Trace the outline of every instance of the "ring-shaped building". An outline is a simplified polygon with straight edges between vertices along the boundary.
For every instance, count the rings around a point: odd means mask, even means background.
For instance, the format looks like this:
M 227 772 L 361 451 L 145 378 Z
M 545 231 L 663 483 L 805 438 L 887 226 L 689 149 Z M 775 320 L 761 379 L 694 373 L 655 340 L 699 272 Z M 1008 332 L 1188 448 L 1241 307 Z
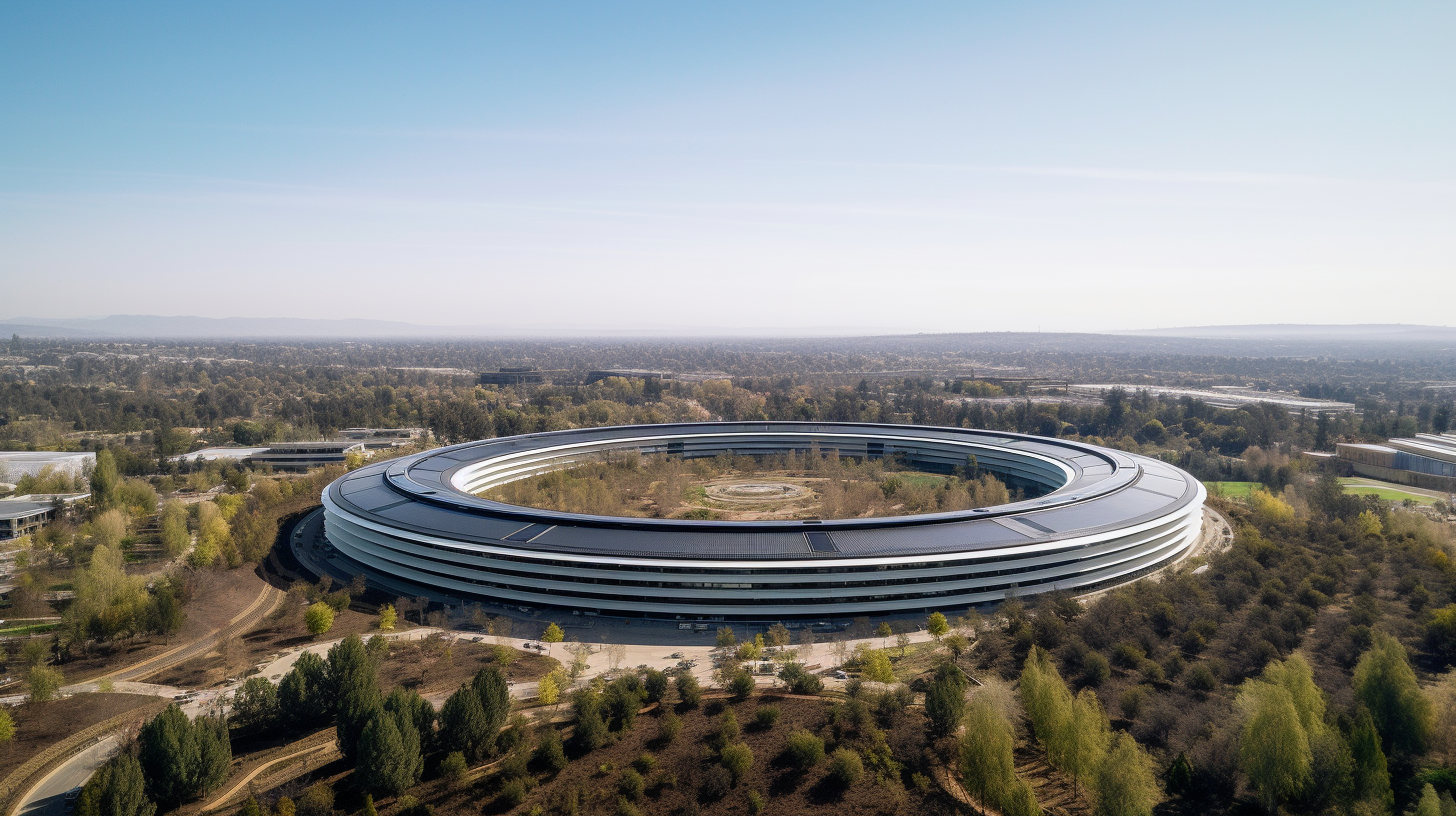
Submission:
M 323 494 L 326 536 L 340 554 L 381 587 L 433 599 L 569 609 L 576 613 L 688 620 L 772 620 L 947 611 L 1055 589 L 1083 592 L 1131 580 L 1179 559 L 1201 535 L 1205 491 L 1198 479 L 1159 460 L 1066 440 L 968 429 L 858 423 L 720 422 L 579 429 L 476 441 L 363 467 L 335 481 Z M 592 516 L 510 505 L 476 495 L 507 482 L 591 461 L 618 450 L 695 457 L 817 452 L 861 459 L 892 458 L 921 471 L 952 473 L 972 462 L 1030 498 L 995 507 L 907 516 L 826 520 L 714 521 Z

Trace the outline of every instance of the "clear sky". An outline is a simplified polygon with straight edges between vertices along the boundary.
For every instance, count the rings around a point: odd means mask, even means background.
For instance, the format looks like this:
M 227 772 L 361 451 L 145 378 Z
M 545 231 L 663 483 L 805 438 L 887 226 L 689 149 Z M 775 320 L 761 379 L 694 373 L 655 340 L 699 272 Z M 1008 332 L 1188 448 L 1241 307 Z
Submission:
M 839 327 L 868 331 L 1093 330 L 1256 322 L 1456 324 L 1456 3 L 1446 2 L 641 3 L 11 2 L 0 3 L 0 318 L 143 314 L 384 318 L 431 324 L 591 329 L 775 330 Z

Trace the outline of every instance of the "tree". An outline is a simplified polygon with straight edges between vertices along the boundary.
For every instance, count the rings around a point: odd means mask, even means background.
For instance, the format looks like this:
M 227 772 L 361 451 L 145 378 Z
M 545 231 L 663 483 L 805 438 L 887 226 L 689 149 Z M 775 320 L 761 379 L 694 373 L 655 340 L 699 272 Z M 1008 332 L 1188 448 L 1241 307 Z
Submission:
M 1431 783 L 1427 783 L 1423 786 L 1420 798 L 1414 811 L 1414 816 L 1442 816 L 1441 800 Z
M 93 505 L 106 510 L 114 503 L 116 489 L 119 482 L 119 478 L 115 458 L 109 449 L 104 448 L 97 452 L 95 465 L 90 477 L 90 485 Z
M 192 769 L 191 782 L 197 796 L 202 797 L 225 781 L 232 759 L 231 746 L 225 719 L 214 716 L 203 716 L 193 721 L 190 730 L 192 739 L 196 745 L 197 765 Z
M 883 639 L 889 637 L 894 633 L 888 622 L 882 622 L 876 627 L 875 636 Z
M 1356 800 L 1374 802 L 1382 813 L 1393 810 L 1394 799 L 1386 757 L 1381 748 L 1380 738 L 1368 709 L 1361 705 L 1356 712 L 1348 740 L 1353 762 L 1353 794 Z
M 966 735 L 961 742 L 961 773 L 966 788 L 975 794 L 979 802 L 996 807 L 1016 784 L 1014 757 L 1015 735 L 1012 724 L 986 693 L 976 693 L 966 708 Z
M 743 700 L 748 698 L 753 692 L 756 686 L 755 680 L 749 672 L 741 669 L 734 673 L 728 685 L 728 688 L 734 700 Z
M 337 720 L 336 731 L 341 754 L 351 761 L 357 758 L 358 744 L 364 729 L 380 707 L 380 694 L 373 662 L 369 657 L 365 646 L 359 635 L 353 633 L 328 651 L 328 684 L 332 692 Z
M 195 796 L 203 795 L 225 780 L 232 756 L 225 723 L 217 717 L 203 717 L 191 722 L 175 703 L 142 726 L 138 736 L 138 758 L 151 798 L 165 809 L 170 809 Z
M 684 671 L 677 674 L 675 684 L 680 702 L 686 708 L 696 708 L 700 703 L 703 693 L 701 685 L 691 673 Z
M 356 771 L 360 778 L 362 787 L 397 795 L 412 785 L 417 780 L 410 770 L 419 759 L 417 734 L 414 756 L 408 754 L 395 717 L 381 710 L 376 710 L 374 715 L 365 726 L 360 736 L 358 747 L 358 760 Z
M 448 698 L 440 710 L 440 728 L 438 736 L 440 744 L 445 751 L 459 751 L 474 763 L 480 761 L 487 753 L 486 739 L 493 741 L 494 734 L 488 731 L 486 716 L 481 704 L 479 696 L 471 686 L 463 685 Z
M 488 753 L 494 751 L 494 736 L 504 724 L 509 714 L 511 705 L 508 684 L 503 674 L 493 666 L 477 671 L 472 680 L 472 689 L 479 698 L 487 732 L 491 737 L 489 744 L 485 746 Z
M 792 640 L 792 636 L 787 627 L 780 623 L 774 623 L 767 631 L 767 646 L 774 648 L 781 648 L 790 644 Z
M 937 611 L 930 614 L 927 621 L 927 629 L 931 636 L 939 642 L 949 633 L 950 629 L 946 616 L 942 613 Z
M 541 637 L 542 642 L 554 644 L 562 642 L 565 637 L 564 629 L 553 622 L 548 624 Z
M 0 709 L 0 743 L 7 742 L 13 739 L 15 734 L 15 727 L 13 719 L 8 710 L 4 709 Z
M 959 727 L 966 705 L 965 695 L 967 684 L 959 669 L 952 665 L 942 664 L 938 669 L 927 690 L 924 703 L 926 714 L 930 722 L 931 732 L 934 736 L 940 737 L 953 735 Z
M 1282 685 L 1251 680 L 1241 689 L 1237 703 L 1247 713 L 1240 748 L 1240 765 L 1271 814 L 1277 811 L 1279 803 L 1301 792 L 1310 779 L 1313 757 L 1308 738 L 1290 693 Z
M 304 725 L 315 725 L 326 721 L 336 710 L 329 686 L 327 665 L 322 657 L 314 653 L 305 651 L 300 654 L 292 668 L 280 681 L 278 695 L 279 711 L 282 721 Z
M 895 678 L 892 665 L 888 654 L 882 649 L 869 649 L 864 652 L 861 662 L 861 671 L 864 678 L 871 681 L 883 683 L 895 683 Z
M 75 812 L 78 816 L 154 816 L 157 807 L 146 797 L 146 782 L 140 762 L 130 752 L 124 751 L 100 767 L 85 784 L 77 800 Z
M 544 705 L 555 705 L 559 698 L 560 689 L 552 674 L 542 677 L 538 684 L 538 692 L 537 697 L 539 702 Z
M 398 614 L 395 607 L 391 604 L 386 604 L 380 610 L 378 624 L 378 628 L 383 631 L 391 631 L 395 629 L 397 621 Z
M 1424 750 L 1429 741 L 1434 721 L 1432 706 L 1420 689 L 1404 648 L 1396 639 L 1383 633 L 1376 633 L 1371 646 L 1361 657 L 1355 669 L 1353 683 L 1356 700 L 1368 709 L 1388 755 L 1393 752 L 1412 756 Z
M 27 674 L 26 682 L 30 692 L 31 701 L 40 702 L 50 700 L 59 690 L 64 682 L 62 674 L 59 670 L 43 665 L 38 665 L 31 668 Z
M 1111 738 L 1109 721 L 1094 691 L 1084 688 L 1073 701 L 1069 717 L 1056 740 L 1057 765 L 1073 777 L 1075 796 L 1080 780 L 1089 777 L 1096 772 L 1106 754 Z
M 305 614 L 305 623 L 310 634 L 317 636 L 327 633 L 333 626 L 335 615 L 334 610 L 326 602 L 318 601 L 308 607 Z
M 161 516 L 161 541 L 165 554 L 170 558 L 177 558 L 186 552 L 191 543 L 191 536 L 187 526 L 187 507 L 179 502 L 170 502 L 164 506 Z
M 1020 680 L 1021 699 L 1035 735 L 1051 751 L 1050 746 L 1064 729 L 1071 716 L 1072 697 L 1068 688 L 1053 664 L 1048 653 L 1039 647 L 1033 647 L 1025 662 Z
M 942 644 L 950 651 L 952 658 L 958 660 L 970 647 L 970 642 L 965 636 L 958 634 L 952 634 L 942 639 Z
M 234 695 L 229 716 L 232 721 L 242 731 L 265 731 L 271 728 L 277 720 L 279 712 L 279 695 L 278 688 L 264 677 L 254 676 L 245 681 Z
M 1130 735 L 1119 731 L 1098 767 L 1093 787 L 1096 793 L 1094 813 L 1098 816 L 1150 816 L 1162 797 L 1157 782 L 1152 760 Z
M 716 647 L 721 648 L 732 648 L 736 643 L 736 637 L 733 629 L 729 626 L 723 626 L 717 628 L 715 643 Z

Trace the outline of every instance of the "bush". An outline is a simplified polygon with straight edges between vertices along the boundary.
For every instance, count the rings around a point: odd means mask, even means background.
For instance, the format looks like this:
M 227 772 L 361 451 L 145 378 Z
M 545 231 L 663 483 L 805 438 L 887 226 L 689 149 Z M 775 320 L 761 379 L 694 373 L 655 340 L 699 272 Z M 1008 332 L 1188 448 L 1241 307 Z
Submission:
M 863 764 L 859 754 L 854 750 L 846 748 L 839 748 L 830 756 L 829 778 L 842 787 L 848 787 L 859 781 L 864 775 Z
M 640 800 L 645 790 L 645 782 L 641 774 L 635 769 L 629 768 L 624 770 L 618 782 L 617 789 L 620 795 L 632 803 Z
M 315 636 L 325 634 L 331 629 L 334 622 L 335 610 L 327 603 L 320 601 L 308 606 L 305 615 L 305 622 L 309 633 Z
M 1189 670 L 1185 679 L 1185 684 L 1190 690 L 1204 694 L 1212 692 L 1217 688 L 1218 682 L 1214 674 L 1206 664 L 1199 664 Z
M 666 712 L 658 720 L 658 741 L 664 745 L 671 743 L 682 730 L 682 722 L 680 718 L 671 712 Z
M 685 671 L 677 675 L 675 683 L 681 704 L 688 709 L 696 708 L 701 702 L 703 691 L 696 678 Z
M 795 731 L 788 736 L 786 747 L 786 755 L 796 766 L 802 769 L 811 768 L 823 760 L 825 753 L 825 745 L 823 740 L 809 731 L 801 729 Z
M 722 799 L 733 787 L 734 782 L 731 772 L 720 765 L 713 765 L 704 774 L 698 790 L 698 798 L 706 803 Z
M 558 772 L 564 769 L 569 761 L 565 753 L 562 739 L 559 732 L 554 729 L 547 729 L 542 735 L 534 752 L 533 759 L 539 766 L 553 772 Z
M 757 709 L 755 716 L 755 725 L 760 730 L 770 730 L 776 722 L 780 715 L 780 709 L 775 706 L 767 706 Z
M 728 688 L 734 700 L 744 700 L 752 694 L 756 686 L 754 679 L 747 671 L 740 670 L 733 675 L 729 683 Z
M 723 767 L 727 768 L 732 776 L 735 785 L 739 782 L 751 767 L 754 758 L 750 747 L 743 743 L 734 743 L 724 747 L 722 751 L 721 760 Z
M 518 806 L 524 801 L 529 792 L 528 781 L 524 778 L 516 778 L 508 781 L 501 787 L 500 796 L 501 802 L 511 808 Z
M 758 791 L 750 789 L 747 792 L 746 796 L 748 804 L 748 811 L 753 816 L 762 813 L 765 807 L 765 802 L 764 798 Z
M 449 782 L 452 787 L 458 787 L 463 780 L 468 766 L 462 752 L 454 751 L 447 755 L 440 763 L 440 775 Z

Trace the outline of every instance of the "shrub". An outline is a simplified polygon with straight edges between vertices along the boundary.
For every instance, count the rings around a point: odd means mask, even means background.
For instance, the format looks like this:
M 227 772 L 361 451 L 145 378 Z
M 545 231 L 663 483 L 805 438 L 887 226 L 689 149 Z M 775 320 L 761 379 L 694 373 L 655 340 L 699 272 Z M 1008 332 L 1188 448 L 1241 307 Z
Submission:
M 750 696 L 754 691 L 756 684 L 751 674 L 744 670 L 740 670 L 733 675 L 728 685 L 728 689 L 735 700 L 743 700 Z
M 671 712 L 666 712 L 658 720 L 658 741 L 665 745 L 670 743 L 675 739 L 682 729 L 682 722 L 680 718 Z
M 839 748 L 830 756 L 829 778 L 842 787 L 848 787 L 859 781 L 864 775 L 863 763 L 858 753 L 852 749 L 844 748 Z
M 325 634 L 331 629 L 334 622 L 335 610 L 327 603 L 320 601 L 308 606 L 305 615 L 305 622 L 309 633 L 315 636 Z
M 753 816 L 762 813 L 765 807 L 765 802 L 764 798 L 758 791 L 750 789 L 746 795 L 749 813 Z
M 468 766 L 462 752 L 454 751 L 447 755 L 440 763 L 440 775 L 449 782 L 452 787 L 458 787 L 463 780 Z
M 651 753 L 643 753 L 636 758 L 632 764 L 635 769 L 644 775 L 651 772 L 656 767 L 656 759 Z
M 750 747 L 743 743 L 734 743 L 724 747 L 722 751 L 721 760 L 723 767 L 727 768 L 733 778 L 734 785 L 740 781 L 751 767 L 754 758 Z
M 698 798 L 706 803 L 722 799 L 733 787 L 734 782 L 731 772 L 720 765 L 713 765 L 704 774 L 698 790 Z
M 776 722 L 780 715 L 780 709 L 775 706 L 767 706 L 757 709 L 755 716 L 755 724 L 758 729 L 763 730 L 771 729 Z
M 1206 664 L 1199 664 L 1189 670 L 1185 679 L 1185 685 L 1191 690 L 1201 693 L 1209 693 L 1217 689 L 1218 681 L 1214 674 Z
M 694 676 L 686 672 L 678 673 L 675 683 L 681 704 L 686 708 L 695 708 L 700 704 L 703 692 L 701 686 Z
M 524 801 L 529 792 L 528 784 L 526 778 L 516 778 L 508 781 L 501 787 L 500 798 L 501 802 L 511 808 L 518 806 Z
M 637 770 L 629 768 L 624 770 L 618 781 L 617 790 L 628 801 L 635 802 L 640 800 L 645 790 L 645 781 Z
M 801 729 L 790 734 L 787 740 L 786 753 L 790 760 L 801 769 L 806 769 L 818 764 L 825 756 L 825 746 L 823 740 L 809 731 Z

